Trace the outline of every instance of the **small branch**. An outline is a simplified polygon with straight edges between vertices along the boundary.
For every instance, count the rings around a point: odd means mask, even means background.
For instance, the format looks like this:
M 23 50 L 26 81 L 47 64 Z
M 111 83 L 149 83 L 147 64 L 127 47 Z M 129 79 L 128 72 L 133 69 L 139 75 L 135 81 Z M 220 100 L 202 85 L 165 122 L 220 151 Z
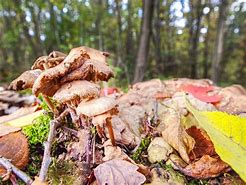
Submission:
M 0 157 L 0 165 L 4 167 L 7 171 L 7 173 L 12 172 L 28 185 L 32 184 L 33 180 L 25 173 L 16 167 L 7 159 L 3 157 Z
M 46 142 L 44 144 L 44 154 L 41 168 L 39 177 L 41 181 L 41 182 L 45 182 L 48 170 L 51 160 L 51 155 L 50 157 L 51 149 L 51 148 L 53 140 L 55 133 L 56 128 L 57 128 L 62 120 L 69 112 L 70 111 L 66 110 L 64 112 L 60 114 L 60 116 L 55 119 L 54 120 L 50 122 L 50 128 L 48 138 Z
M 69 104 L 68 106 L 68 110 L 72 119 L 73 123 L 77 125 L 79 128 L 81 125 L 81 121 L 79 117 L 76 113 L 76 112 Z

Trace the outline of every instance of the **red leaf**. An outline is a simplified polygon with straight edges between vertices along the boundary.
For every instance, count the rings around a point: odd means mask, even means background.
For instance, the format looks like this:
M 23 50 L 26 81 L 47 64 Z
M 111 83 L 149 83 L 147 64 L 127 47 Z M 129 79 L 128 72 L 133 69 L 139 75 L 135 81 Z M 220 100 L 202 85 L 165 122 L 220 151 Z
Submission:
M 221 100 L 221 96 L 216 94 L 214 95 L 208 95 L 208 92 L 210 92 L 214 90 L 214 87 L 212 86 L 197 86 L 193 85 L 189 84 L 191 85 L 184 85 L 180 87 L 180 90 L 186 92 L 190 93 L 196 98 L 204 102 L 211 103 L 216 103 L 220 101 Z
M 195 140 L 195 145 L 193 149 L 189 154 L 189 157 L 192 161 L 203 156 L 204 155 L 208 155 L 212 156 L 216 154 L 213 143 L 212 142 L 206 134 L 205 132 L 204 132 L 200 129 L 194 126 L 193 126 L 189 128 L 185 131 Z
M 105 88 L 101 90 L 100 95 L 101 96 L 106 96 L 112 94 L 117 93 L 120 91 L 115 87 L 107 87 L 109 88 Z

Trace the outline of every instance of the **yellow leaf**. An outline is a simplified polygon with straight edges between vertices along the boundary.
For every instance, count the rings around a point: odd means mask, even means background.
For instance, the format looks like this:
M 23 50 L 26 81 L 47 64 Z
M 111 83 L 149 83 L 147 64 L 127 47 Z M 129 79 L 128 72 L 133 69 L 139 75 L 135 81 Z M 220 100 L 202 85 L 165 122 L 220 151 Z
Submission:
M 216 151 L 222 160 L 229 164 L 239 175 L 246 183 L 246 118 L 239 117 L 222 112 L 205 112 L 199 111 L 192 107 L 192 106 L 187 100 L 187 108 L 194 116 L 198 121 L 200 126 L 207 132 L 215 147 Z
M 17 127 L 22 127 L 33 124 L 33 120 L 38 117 L 43 113 L 43 110 L 39 110 L 41 111 L 37 111 L 33 113 L 23 116 L 20 117 L 6 122 L 1 125 L 3 125 Z

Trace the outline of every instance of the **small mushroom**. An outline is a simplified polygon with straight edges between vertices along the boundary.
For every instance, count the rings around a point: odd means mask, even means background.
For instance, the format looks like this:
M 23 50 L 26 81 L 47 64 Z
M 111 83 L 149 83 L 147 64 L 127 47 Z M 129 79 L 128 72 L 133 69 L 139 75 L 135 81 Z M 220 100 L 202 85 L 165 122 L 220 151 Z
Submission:
M 72 105 L 76 105 L 83 100 L 83 101 L 98 97 L 100 92 L 100 87 L 94 83 L 89 82 L 89 81 L 82 80 L 80 81 L 74 81 L 63 84 L 59 90 L 55 93 L 53 97 L 54 99 L 55 100 L 61 103 L 68 103 Z
M 75 70 L 70 73 L 61 79 L 61 83 L 63 83 L 75 80 L 85 80 L 94 81 L 94 82 L 99 80 L 103 81 L 107 81 L 112 77 L 114 76 L 112 69 L 110 68 L 106 62 L 102 62 L 94 59 L 89 59 L 85 61 L 85 62 L 82 66 Z
M 40 93 L 41 93 L 48 96 L 53 96 L 55 93 L 60 87 L 61 86 L 60 79 L 72 71 L 76 69 L 81 66 L 84 62 L 85 60 L 89 59 L 89 55 L 82 49 L 78 48 L 73 48 L 70 52 L 66 58 L 61 63 L 54 67 L 46 70 L 38 77 L 33 86 L 33 92 L 36 96 Z
M 51 68 L 57 66 L 59 64 L 65 59 L 66 55 L 66 54 L 63 53 L 58 51 L 54 51 L 52 52 L 47 56 L 42 56 L 36 59 L 36 60 L 31 68 L 32 69 L 38 69 L 45 70 L 47 68 Z
M 41 73 L 42 71 L 40 69 L 36 69 L 34 70 L 30 70 L 26 71 L 20 75 L 17 79 L 13 80 L 9 86 L 9 89 L 19 91 L 17 90 L 22 90 L 30 88 L 32 88 L 35 81 Z
M 108 97 L 99 97 L 101 98 L 90 100 L 92 101 L 84 102 L 80 103 L 77 108 L 76 111 L 79 116 L 83 117 L 92 118 L 92 123 L 95 125 L 103 125 L 105 124 L 108 130 L 109 134 L 109 136 L 113 145 L 115 146 L 115 140 L 112 126 L 111 121 L 112 115 L 116 115 L 118 113 L 116 101 L 112 98 Z
M 105 64 L 106 64 L 106 56 L 102 54 L 103 53 L 99 51 L 94 49 L 83 46 L 82 47 L 74 48 L 71 50 L 67 56 L 61 63 L 54 67 L 46 70 L 38 77 L 33 86 L 33 92 L 36 96 L 40 93 L 41 93 L 48 96 L 53 96 L 58 89 L 60 88 L 61 84 L 62 84 L 61 79 L 84 64 L 86 60 L 91 59 L 99 61 Z M 84 75 L 80 73 L 80 77 Z M 82 78 L 77 78 L 80 79 Z

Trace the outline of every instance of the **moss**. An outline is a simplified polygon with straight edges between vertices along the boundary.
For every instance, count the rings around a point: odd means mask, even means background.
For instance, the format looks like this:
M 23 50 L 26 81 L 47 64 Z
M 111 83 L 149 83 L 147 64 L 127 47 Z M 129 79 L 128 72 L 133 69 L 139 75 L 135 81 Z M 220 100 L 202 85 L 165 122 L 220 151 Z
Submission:
M 50 184 L 57 185 L 64 184 L 62 185 L 67 185 L 74 184 L 75 180 L 76 182 L 79 177 L 79 175 L 77 172 L 77 167 L 75 163 L 71 161 L 64 161 L 62 160 L 58 161 L 55 159 L 53 160 L 48 172 L 48 180 Z
M 27 137 L 30 145 L 36 145 L 45 141 L 46 141 L 48 135 L 49 129 L 49 124 L 53 117 L 51 113 L 44 113 L 34 120 L 34 124 L 23 127 L 23 132 Z
M 142 138 L 140 145 L 137 150 L 133 153 L 131 157 L 134 161 L 138 162 L 142 162 L 140 163 L 144 162 L 142 158 L 141 158 L 143 154 L 147 152 L 147 149 L 151 141 L 151 137 L 149 136 L 145 138 Z

